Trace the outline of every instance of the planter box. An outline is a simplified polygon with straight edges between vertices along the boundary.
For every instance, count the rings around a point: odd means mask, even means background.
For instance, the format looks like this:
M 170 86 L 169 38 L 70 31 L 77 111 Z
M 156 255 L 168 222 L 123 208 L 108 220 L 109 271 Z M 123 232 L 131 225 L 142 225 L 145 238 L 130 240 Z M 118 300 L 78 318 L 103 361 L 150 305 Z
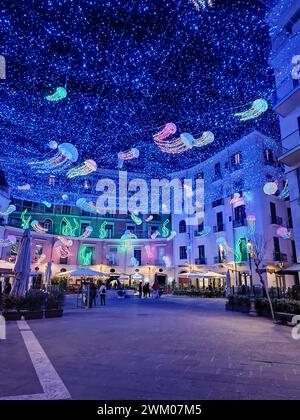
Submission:
M 23 317 L 24 315 L 25 320 L 43 319 L 43 312 L 42 310 L 36 311 L 29 311 L 31 310 L 22 312 Z
M 225 309 L 227 310 L 239 312 L 244 313 L 249 313 L 250 307 L 239 305 L 233 305 L 226 303 L 225 305 Z
M 63 315 L 63 309 L 54 309 L 52 310 L 45 310 L 45 318 L 49 318 L 62 317 Z
M 6 321 L 14 321 L 21 320 L 22 313 L 18 311 L 3 311 L 2 314 Z

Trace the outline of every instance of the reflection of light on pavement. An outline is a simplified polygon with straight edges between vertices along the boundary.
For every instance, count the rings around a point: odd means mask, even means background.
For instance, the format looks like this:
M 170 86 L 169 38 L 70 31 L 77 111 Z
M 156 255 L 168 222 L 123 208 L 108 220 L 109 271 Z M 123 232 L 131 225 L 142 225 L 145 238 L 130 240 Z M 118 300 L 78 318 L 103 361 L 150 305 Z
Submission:
M 0 340 L 5 340 L 6 338 L 6 323 L 5 319 L 1 314 L 0 317 Z

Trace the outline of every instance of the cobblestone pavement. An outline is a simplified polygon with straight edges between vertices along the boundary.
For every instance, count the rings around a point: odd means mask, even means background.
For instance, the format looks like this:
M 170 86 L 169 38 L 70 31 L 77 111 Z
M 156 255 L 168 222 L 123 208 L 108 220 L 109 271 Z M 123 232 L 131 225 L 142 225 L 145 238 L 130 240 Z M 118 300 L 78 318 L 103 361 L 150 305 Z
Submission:
M 300 342 L 292 339 L 290 327 L 272 324 L 270 320 L 250 317 L 244 314 L 225 312 L 225 300 L 164 297 L 160 300 L 134 298 L 129 300 L 109 301 L 107 306 L 88 310 L 67 309 L 62 319 L 47 319 L 28 322 L 30 328 L 68 391 L 73 399 L 168 399 L 300 399 L 300 362 L 299 358 Z M 0 340 L 0 397 L 27 395 L 41 395 L 43 390 L 35 370 L 32 356 L 28 352 L 16 323 L 11 321 L 7 326 L 7 340 Z

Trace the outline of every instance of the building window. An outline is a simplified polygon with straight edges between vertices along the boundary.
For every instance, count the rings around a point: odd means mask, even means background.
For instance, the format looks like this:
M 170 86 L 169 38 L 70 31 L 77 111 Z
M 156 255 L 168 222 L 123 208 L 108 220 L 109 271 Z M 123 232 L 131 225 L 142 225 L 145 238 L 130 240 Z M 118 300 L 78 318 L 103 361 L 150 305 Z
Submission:
M 233 169 L 237 169 L 241 166 L 242 162 L 242 159 L 241 152 L 239 152 L 235 153 L 235 154 L 231 156 L 231 166 Z
M 243 226 L 246 218 L 246 212 L 245 205 L 242 205 L 235 208 L 234 207 L 235 224 L 238 225 L 238 224 Z
M 181 220 L 179 224 L 179 233 L 186 233 L 186 222 L 185 220 Z
M 204 245 L 200 245 L 198 248 L 199 252 L 199 256 L 200 262 L 202 259 L 202 262 L 205 258 L 205 247 Z
M 142 265 L 141 260 L 141 249 L 134 249 L 134 258 L 138 261 L 138 265 L 140 266 Z
M 265 161 L 270 163 L 274 163 L 274 158 L 273 151 L 270 149 L 265 149 L 264 151 L 264 155 Z
M 291 240 L 292 254 L 292 259 L 293 263 L 297 263 L 297 255 L 295 241 L 293 240 Z
M 298 125 L 298 129 L 300 132 L 300 116 L 298 116 L 297 121 Z M 299 80 L 299 79 L 298 78 L 298 80 Z
M 202 232 L 204 229 L 204 222 L 203 222 L 199 224 L 198 225 L 198 232 Z
M 135 232 L 135 228 L 136 230 L 135 225 L 127 225 L 126 227 L 126 231 L 127 230 L 134 234 Z
M 198 172 L 197 178 L 200 179 L 204 179 L 204 173 L 202 170 L 199 174 Z
M 66 215 L 70 215 L 71 211 L 71 207 L 67 205 L 63 205 L 62 208 L 62 214 Z
M 215 177 L 218 179 L 222 178 L 221 169 L 221 165 L 222 164 L 218 163 L 214 165 L 216 166 L 215 167 L 214 169 L 215 173 Z
M 47 228 L 47 233 L 50 233 L 51 234 L 53 230 L 53 224 L 52 220 L 48 219 L 47 219 L 43 222 L 43 226 L 46 230 Z
M 218 199 L 212 202 L 212 207 L 214 208 L 219 206 L 224 205 L 224 200 L 225 199 L 221 198 L 219 199 Z
M 105 226 L 106 234 L 106 238 L 110 239 L 113 238 L 113 225 L 107 225 Z
M 277 217 L 276 208 L 276 204 L 272 202 L 270 202 L 270 206 L 271 220 L 271 224 L 281 224 Z
M 293 228 L 293 222 L 291 208 L 288 207 L 287 210 L 288 221 L 287 225 L 288 223 L 288 228 Z
M 273 237 L 274 253 L 274 259 L 275 261 L 279 261 L 281 260 L 280 251 L 280 245 L 279 238 L 277 237 Z
M 187 259 L 187 247 L 185 246 L 180 246 L 179 251 L 180 255 L 180 259 L 182 260 Z

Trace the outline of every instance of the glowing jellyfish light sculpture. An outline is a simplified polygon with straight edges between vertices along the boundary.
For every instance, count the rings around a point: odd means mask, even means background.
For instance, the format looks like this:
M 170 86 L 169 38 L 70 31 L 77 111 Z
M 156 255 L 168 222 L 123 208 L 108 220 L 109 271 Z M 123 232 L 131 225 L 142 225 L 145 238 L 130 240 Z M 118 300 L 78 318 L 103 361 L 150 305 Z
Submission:
M 93 227 L 89 225 L 89 226 L 86 227 L 84 232 L 78 237 L 81 239 L 85 239 L 89 237 L 92 233 L 93 231 Z
M 151 239 L 153 239 L 153 240 L 157 238 L 160 234 L 159 230 L 157 230 L 151 234 Z
M 167 138 L 176 133 L 177 129 L 176 125 L 173 123 L 167 123 L 159 132 L 153 135 L 154 140 L 155 142 L 159 142 Z
M 254 234 L 255 232 L 255 227 L 256 219 L 255 215 L 248 215 L 247 218 L 248 226 L 248 230 L 250 234 Z
M 177 234 L 178 233 L 174 230 L 172 230 L 170 234 L 167 238 L 167 241 L 170 241 L 174 239 L 174 238 Z
M 67 96 L 67 92 L 65 88 L 63 87 L 57 87 L 54 93 L 50 95 L 45 96 L 45 99 L 50 102 L 57 102 L 61 100 L 66 98 Z
M 95 161 L 90 159 L 89 160 L 85 160 L 82 164 L 76 167 L 69 169 L 67 173 L 67 177 L 71 179 L 76 177 L 89 175 L 91 173 L 96 171 L 97 169 L 97 165 Z
M 33 220 L 31 223 L 31 226 L 35 232 L 40 233 L 45 233 L 49 230 L 47 229 L 42 226 L 41 225 L 37 220 Z
M 153 215 L 149 215 L 145 220 L 147 222 L 149 222 L 153 220 L 154 216 Z
M 131 149 L 124 152 L 119 152 L 118 155 L 118 168 L 120 169 L 122 168 L 125 161 L 128 161 L 133 159 L 138 158 L 140 153 L 138 149 L 134 148 L 131 148 Z
M 141 225 L 142 223 L 142 219 L 135 214 L 136 213 L 131 213 L 131 218 L 136 225 Z
M 286 227 L 280 226 L 277 230 L 276 232 L 278 236 L 282 238 L 283 239 L 290 239 L 291 237 L 291 231 L 289 231 Z
M 178 139 L 172 139 L 154 140 L 156 144 L 160 149 L 163 153 L 172 154 L 180 154 L 192 149 L 194 147 L 200 148 L 213 142 L 214 140 L 214 134 L 209 131 L 204 132 L 200 138 L 195 139 L 193 135 L 189 133 L 182 133 Z
M 4 211 L 0 211 L 0 216 L 7 216 L 14 212 L 16 210 L 16 206 L 14 205 L 9 205 Z
M 89 202 L 84 198 L 79 198 L 76 202 L 76 206 L 82 210 L 88 212 L 96 214 L 97 212 L 96 206 L 91 202 Z
M 7 238 L 3 239 L 0 239 L 0 248 L 12 246 L 12 245 L 16 244 L 17 240 L 15 236 L 13 235 L 8 235 Z
M 252 104 L 251 108 L 243 112 L 238 113 L 234 114 L 236 117 L 240 119 L 240 121 L 246 121 L 257 118 L 258 117 L 268 110 L 268 102 L 264 99 L 256 99 Z
M 271 181 L 273 182 L 268 182 L 264 185 L 263 190 L 266 195 L 274 195 L 278 190 L 278 182 L 276 181 Z
M 48 143 L 48 147 L 52 150 L 56 150 L 58 147 L 58 143 L 55 141 L 51 141 Z
M 69 143 L 60 144 L 55 152 L 50 152 L 51 154 L 54 153 L 51 157 L 47 158 L 47 157 L 40 161 L 34 161 L 28 163 L 35 170 L 39 173 L 55 172 L 57 173 L 61 172 L 67 168 L 73 163 L 75 163 L 78 159 L 78 150 L 73 144 Z
M 283 200 L 284 200 L 289 197 L 289 190 L 288 181 L 286 181 L 284 186 L 278 197 L 279 198 Z
M 26 191 L 31 189 L 31 185 L 29 184 L 24 184 L 23 185 L 19 185 L 18 184 L 17 189 L 21 191 Z
M 69 239 L 64 238 L 59 236 L 57 241 L 54 244 L 54 248 L 57 253 L 59 257 L 65 258 L 69 258 L 72 255 L 70 249 L 72 247 L 73 243 L 73 241 Z

